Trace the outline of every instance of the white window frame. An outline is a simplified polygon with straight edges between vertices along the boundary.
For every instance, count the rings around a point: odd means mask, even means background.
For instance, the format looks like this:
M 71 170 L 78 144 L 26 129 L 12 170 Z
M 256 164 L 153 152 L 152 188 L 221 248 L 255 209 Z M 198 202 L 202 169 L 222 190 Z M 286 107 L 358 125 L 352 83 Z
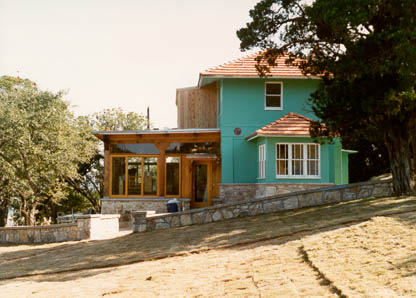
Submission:
M 289 160 L 287 157 L 287 159 L 283 157 L 283 158 L 280 157 L 278 153 L 278 145 L 284 146 L 286 147 L 285 152 L 286 152 L 288 157 L 289 157 L 289 153 L 288 151 L 290 146 L 287 144 L 280 143 L 276 143 L 275 147 L 276 157 L 276 171 L 275 171 L 277 176 L 284 176 L 286 177 L 287 175 L 280 174 L 276 173 L 278 172 L 278 163 L 279 165 L 281 161 L 284 161 L 285 163 L 285 168 L 289 174 L 288 162 L 289 164 Z
M 268 81 L 270 82 L 264 82 L 264 109 L 267 110 L 283 110 L 283 82 Z M 267 105 L 267 101 L 266 99 L 268 95 L 267 92 L 267 84 L 279 84 L 281 89 L 280 100 L 280 107 L 268 107 Z M 269 96 L 279 96 L 277 95 L 270 95 L 269 93 Z
M 312 179 L 321 179 L 321 151 L 320 144 L 312 143 L 275 143 L 275 171 L 277 179 L 291 178 Z M 277 149 L 277 145 L 288 145 L 288 175 L 277 175 L 277 164 L 278 160 Z M 293 158 L 292 145 L 302 145 L 303 155 L 303 160 L 302 158 L 303 166 L 303 173 L 300 175 L 292 175 L 292 164 Z M 308 161 L 318 161 L 318 175 L 307 175 L 308 170 L 307 165 L 308 167 Z M 314 159 L 308 159 L 307 151 L 308 149 L 308 145 L 315 145 L 319 148 L 317 148 L 318 158 Z
M 266 177 L 266 144 L 263 144 L 258 147 L 258 178 L 256 179 L 265 179 Z
M 308 166 L 305 170 L 306 175 L 311 176 L 320 176 L 320 148 L 319 144 L 312 143 L 314 144 L 307 144 L 304 146 L 306 149 L 306 153 L 307 155 L 305 156 L 306 164 L 308 165 L 309 162 L 317 162 L 317 168 L 316 168 L 318 172 L 317 175 L 308 175 L 307 173 L 309 169 L 308 170 Z M 317 145 L 317 158 L 308 158 L 308 147 L 312 145 Z

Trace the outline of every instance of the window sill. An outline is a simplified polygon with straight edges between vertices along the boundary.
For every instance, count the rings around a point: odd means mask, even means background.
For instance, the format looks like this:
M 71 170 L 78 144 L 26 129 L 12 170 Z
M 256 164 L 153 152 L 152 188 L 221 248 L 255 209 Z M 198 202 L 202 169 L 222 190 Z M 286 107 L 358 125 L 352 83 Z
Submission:
M 276 176 L 276 179 L 313 179 L 318 180 L 323 178 L 320 176 Z
M 263 109 L 267 111 L 268 110 L 274 111 L 279 110 L 283 110 L 283 107 L 274 107 L 276 108 L 270 107 L 266 107 Z

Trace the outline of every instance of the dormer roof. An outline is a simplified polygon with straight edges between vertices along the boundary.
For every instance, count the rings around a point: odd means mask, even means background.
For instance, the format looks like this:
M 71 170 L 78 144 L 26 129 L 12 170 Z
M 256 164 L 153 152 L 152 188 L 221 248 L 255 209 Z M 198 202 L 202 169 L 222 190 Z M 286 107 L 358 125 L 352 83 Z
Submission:
M 253 133 L 246 137 L 246 140 L 250 140 L 260 136 L 302 136 L 309 137 L 310 135 L 309 129 L 310 125 L 311 119 L 305 116 L 295 113 L 289 113 L 284 116 L 265 126 L 257 130 Z

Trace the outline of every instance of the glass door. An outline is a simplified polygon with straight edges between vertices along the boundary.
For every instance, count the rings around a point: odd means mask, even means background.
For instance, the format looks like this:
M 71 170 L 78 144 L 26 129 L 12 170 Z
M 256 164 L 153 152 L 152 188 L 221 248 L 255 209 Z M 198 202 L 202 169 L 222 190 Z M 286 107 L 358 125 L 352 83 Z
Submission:
M 209 206 L 211 205 L 211 163 L 207 162 L 198 161 L 193 163 L 192 168 L 192 193 L 191 208 L 199 208 Z

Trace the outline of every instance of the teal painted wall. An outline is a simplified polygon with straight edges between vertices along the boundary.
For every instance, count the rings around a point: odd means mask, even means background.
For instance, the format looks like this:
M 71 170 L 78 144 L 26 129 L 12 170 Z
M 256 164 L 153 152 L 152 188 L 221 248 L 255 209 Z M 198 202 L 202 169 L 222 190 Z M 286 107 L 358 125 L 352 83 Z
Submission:
M 222 177 L 222 183 L 240 183 L 283 182 L 332 183 L 341 184 L 345 174 L 341 172 L 343 160 L 341 152 L 341 145 L 338 140 L 333 144 L 321 145 L 321 179 L 276 179 L 275 142 L 312 142 L 311 138 L 259 138 L 250 142 L 245 141 L 245 137 L 251 134 L 258 129 L 274 121 L 290 112 L 295 112 L 313 119 L 317 119 L 307 102 L 310 93 L 316 89 L 319 81 L 311 79 L 265 79 L 261 78 L 249 79 L 220 79 L 218 95 L 218 125 L 221 129 Z M 264 110 L 264 84 L 269 81 L 283 82 L 283 110 Z M 258 145 L 266 143 L 266 179 L 257 179 L 258 153 Z M 233 130 L 238 127 L 243 131 L 240 136 L 235 135 Z
M 349 165 L 348 161 L 349 153 L 344 151 L 343 153 L 342 151 L 342 184 L 348 184 L 349 182 Z
M 342 175 L 343 177 L 342 170 L 342 153 L 341 149 L 342 149 L 341 143 L 337 140 L 336 140 L 333 145 L 334 157 L 333 162 L 334 160 L 334 164 L 333 168 L 334 170 L 335 184 L 339 185 L 342 184 Z
M 289 112 L 294 112 L 316 119 L 307 103 L 308 95 L 315 90 L 318 84 L 318 80 L 308 79 L 287 79 L 283 80 L 271 79 L 262 79 L 220 79 L 220 96 L 221 128 L 228 128 L 226 133 L 228 136 L 237 125 L 244 130 L 242 135 L 249 135 L 255 130 L 283 116 Z M 264 83 L 270 81 L 283 82 L 283 110 L 264 110 Z

